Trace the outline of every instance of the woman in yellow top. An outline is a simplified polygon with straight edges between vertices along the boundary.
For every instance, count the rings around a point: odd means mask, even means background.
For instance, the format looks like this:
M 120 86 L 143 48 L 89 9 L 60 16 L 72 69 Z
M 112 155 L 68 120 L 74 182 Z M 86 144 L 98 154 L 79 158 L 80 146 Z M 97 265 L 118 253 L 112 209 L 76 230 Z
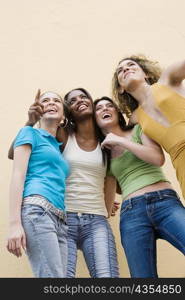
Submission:
M 121 60 L 118 65 L 114 74 L 113 81 L 113 93 L 115 98 L 119 103 L 122 109 L 130 118 L 131 122 L 140 124 L 144 133 L 156 142 L 161 145 L 170 156 L 173 165 L 176 170 L 176 175 L 181 187 L 184 198 L 185 198 L 185 112 L 185 85 L 182 83 L 185 78 L 185 60 L 172 65 L 162 72 L 161 71 L 157 63 L 149 60 L 144 56 L 131 56 Z

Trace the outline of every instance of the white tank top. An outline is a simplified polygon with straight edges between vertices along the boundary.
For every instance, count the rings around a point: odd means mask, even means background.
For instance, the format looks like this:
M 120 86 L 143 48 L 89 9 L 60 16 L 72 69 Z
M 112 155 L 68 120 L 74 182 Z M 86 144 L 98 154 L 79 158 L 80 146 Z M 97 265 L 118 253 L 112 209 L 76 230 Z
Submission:
M 106 175 L 106 166 L 103 162 L 103 158 L 101 148 L 99 143 L 95 150 L 89 152 L 81 149 L 78 145 L 76 140 L 75 135 L 69 135 L 67 143 L 63 152 L 63 155 L 68 162 L 70 166 L 71 172 L 66 182 L 66 191 L 65 198 L 66 210 L 70 212 L 76 212 L 94 214 L 102 215 L 107 216 L 107 212 L 104 199 L 104 179 Z

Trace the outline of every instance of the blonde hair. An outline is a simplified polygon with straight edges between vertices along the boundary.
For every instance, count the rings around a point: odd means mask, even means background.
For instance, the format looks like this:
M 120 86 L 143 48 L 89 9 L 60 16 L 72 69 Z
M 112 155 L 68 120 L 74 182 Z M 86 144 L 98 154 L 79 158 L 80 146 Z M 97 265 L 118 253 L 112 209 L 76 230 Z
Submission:
M 128 117 L 130 117 L 131 113 L 138 107 L 138 103 L 135 98 L 125 91 L 121 95 L 120 90 L 120 85 L 118 81 L 117 73 L 115 70 L 112 80 L 112 95 L 113 99 L 117 102 L 120 108 L 127 116 Z M 123 58 L 118 64 L 118 65 L 125 60 L 131 60 L 137 63 L 142 69 L 147 76 L 147 82 L 151 85 L 157 82 L 161 74 L 161 69 L 157 61 L 153 61 L 148 59 L 146 56 L 142 55 L 131 55 L 133 56 Z

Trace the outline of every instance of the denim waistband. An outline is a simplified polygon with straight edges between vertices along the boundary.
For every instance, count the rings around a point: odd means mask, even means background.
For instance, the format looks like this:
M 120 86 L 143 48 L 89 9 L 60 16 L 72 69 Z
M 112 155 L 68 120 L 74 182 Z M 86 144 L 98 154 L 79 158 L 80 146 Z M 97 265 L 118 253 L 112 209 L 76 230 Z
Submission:
M 66 221 L 67 217 L 65 212 L 64 211 L 57 208 L 51 203 L 46 199 L 43 197 L 39 195 L 33 195 L 31 196 L 25 197 L 23 200 L 23 206 L 28 204 L 37 205 L 51 212 L 57 216 L 61 219 L 66 223 Z
M 127 205 L 125 204 L 133 203 L 133 204 L 141 200 L 143 201 L 145 198 L 146 202 L 147 200 L 151 202 L 155 202 L 161 200 L 166 196 L 174 196 L 180 199 L 176 191 L 172 189 L 162 189 L 164 190 L 159 190 L 145 193 L 141 195 L 129 198 L 129 199 L 123 201 L 122 204 Z

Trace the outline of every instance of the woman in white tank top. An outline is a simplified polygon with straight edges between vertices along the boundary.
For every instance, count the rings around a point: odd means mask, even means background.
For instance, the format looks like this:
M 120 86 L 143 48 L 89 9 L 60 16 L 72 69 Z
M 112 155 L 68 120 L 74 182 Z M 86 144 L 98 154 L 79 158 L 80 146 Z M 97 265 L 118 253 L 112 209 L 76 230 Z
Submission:
M 106 176 L 106 161 L 105 152 L 103 155 L 98 138 L 97 129 L 93 114 L 93 102 L 91 97 L 86 90 L 79 88 L 71 91 L 63 98 L 69 110 L 69 132 L 63 132 L 61 137 L 64 143 L 64 149 L 63 154 L 70 164 L 71 169 L 71 173 L 67 181 L 66 198 L 65 198 L 67 210 L 68 236 L 68 264 L 67 277 L 75 277 L 77 257 L 77 250 L 82 250 L 91 277 L 119 277 L 116 247 L 114 237 L 110 226 L 107 217 L 111 215 L 112 207 L 115 195 L 116 184 L 113 177 Z

